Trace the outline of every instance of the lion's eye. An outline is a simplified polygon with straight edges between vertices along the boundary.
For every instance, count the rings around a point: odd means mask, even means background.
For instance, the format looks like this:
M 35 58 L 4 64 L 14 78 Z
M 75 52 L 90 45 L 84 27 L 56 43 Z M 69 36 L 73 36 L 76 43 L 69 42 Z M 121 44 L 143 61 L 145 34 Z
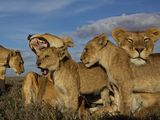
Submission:
M 48 58 L 49 56 L 50 55 L 45 55 L 45 58 Z
M 133 43 L 133 40 L 129 38 L 126 40 L 130 43 Z
M 149 38 L 145 38 L 144 41 L 144 42 L 148 42 L 149 40 Z

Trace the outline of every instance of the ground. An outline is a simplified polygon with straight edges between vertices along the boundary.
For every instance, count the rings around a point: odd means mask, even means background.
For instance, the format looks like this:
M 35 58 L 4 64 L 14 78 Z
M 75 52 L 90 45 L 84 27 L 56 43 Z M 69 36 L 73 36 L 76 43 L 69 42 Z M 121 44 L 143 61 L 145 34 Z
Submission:
M 23 80 L 23 77 L 7 77 L 6 84 L 7 92 L 4 94 L 0 96 L 0 120 L 80 120 L 76 117 L 72 118 L 70 114 L 63 114 L 58 111 L 54 108 L 50 106 L 46 105 L 38 104 L 33 104 L 30 108 L 26 109 L 24 109 L 21 93 L 22 84 Z M 132 117 L 127 117 L 119 116 L 113 117 L 106 115 L 105 115 L 100 118 L 91 117 L 90 120 L 120 120 L 126 119 L 131 120 L 136 119 Z M 143 119 L 148 120 L 160 120 L 160 111 L 155 114 L 157 115 L 151 115 L 153 116 L 143 118 Z

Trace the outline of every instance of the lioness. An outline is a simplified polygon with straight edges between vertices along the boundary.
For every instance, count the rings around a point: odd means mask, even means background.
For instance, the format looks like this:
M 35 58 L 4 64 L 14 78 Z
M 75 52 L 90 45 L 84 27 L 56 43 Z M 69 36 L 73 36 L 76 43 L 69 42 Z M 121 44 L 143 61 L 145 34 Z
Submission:
M 84 64 L 80 63 L 78 63 L 78 69 L 80 76 L 80 90 L 81 94 L 98 94 L 100 93 L 103 100 L 103 104 L 107 104 L 108 101 L 109 103 L 109 97 L 108 99 L 107 95 L 109 91 L 108 90 L 108 78 L 104 69 L 103 69 L 99 66 L 96 65 L 90 68 L 86 68 Z M 73 43 L 71 38 L 69 37 L 65 38 L 61 38 L 57 36 L 46 33 L 47 34 L 40 34 L 30 35 L 28 36 L 29 44 L 30 47 L 35 54 L 38 54 L 40 50 L 41 49 L 47 47 L 51 47 L 53 46 L 57 48 L 60 47 L 65 46 L 69 47 L 73 46 Z M 96 83 L 96 87 L 95 85 Z
M 97 36 L 87 43 L 81 56 L 81 60 L 84 62 L 87 67 L 89 67 L 98 62 L 100 64 L 105 68 L 109 77 L 110 82 L 117 86 L 119 93 L 118 92 L 120 99 L 120 111 L 123 113 L 127 113 L 128 110 L 128 112 L 133 108 L 131 104 L 129 104 L 133 102 L 130 99 L 134 98 L 134 95 L 132 93 L 134 87 L 143 87 L 146 89 L 147 84 L 145 85 L 144 85 L 137 79 L 139 81 L 136 81 L 135 76 L 133 71 L 132 73 L 132 66 L 130 63 L 130 58 L 126 52 L 122 49 L 116 46 L 107 40 L 106 36 L 102 34 L 102 35 Z M 151 100 L 151 105 L 150 102 L 148 102 L 149 104 L 143 106 L 153 105 Z M 145 68 L 149 69 L 149 65 Z M 153 88 L 153 83 L 150 87 L 152 86 L 152 90 Z M 146 96 L 149 96 L 147 93 Z M 141 77 L 143 73 L 141 73 L 141 75 Z M 140 79 L 140 75 L 138 78 Z M 141 97 L 141 94 L 137 94 L 140 95 Z M 137 69 L 136 69 L 137 71 L 139 70 Z M 136 84 L 140 83 L 139 84 L 139 85 Z M 143 71 L 138 71 L 141 72 Z M 124 110 L 123 108 L 124 106 Z
M 31 104 L 31 102 L 36 103 L 34 102 L 39 102 L 43 101 L 43 102 L 48 104 L 51 105 L 52 105 L 52 99 L 55 99 L 55 95 L 53 82 L 50 77 L 50 74 L 48 74 L 48 77 L 43 76 L 38 74 L 34 72 L 30 72 L 26 74 L 24 80 L 22 90 L 22 96 L 24 101 L 24 105 L 27 109 L 27 106 Z
M 159 63 L 160 57 L 159 53 L 154 53 L 152 54 L 154 46 L 154 42 L 156 42 L 160 37 L 160 29 L 156 28 L 151 28 L 143 32 L 129 32 L 121 28 L 116 28 L 118 29 L 114 29 L 112 33 L 113 38 L 118 42 L 119 46 L 123 48 L 129 55 L 130 57 L 130 62 L 135 64 L 136 65 L 132 65 L 132 69 L 134 72 L 135 77 L 136 75 L 135 86 L 134 91 L 142 92 L 153 92 L 160 91 L 160 86 L 159 75 L 160 71 L 159 69 L 160 65 Z
M 151 28 L 145 31 L 141 32 L 129 32 L 122 28 L 117 28 L 112 31 L 112 35 L 113 37 L 121 48 L 122 48 L 128 53 L 130 57 L 130 61 L 136 65 L 142 65 L 146 63 L 146 60 L 149 55 L 153 53 L 154 45 L 154 44 L 160 37 L 160 29 L 156 28 Z
M 0 52 L 1 50 L 0 59 L 0 91 L 3 92 L 5 91 L 5 78 L 6 68 L 12 68 L 16 73 L 18 75 L 24 72 L 24 63 L 20 52 L 18 51 L 13 50 L 9 49 L 6 48 L 0 45 Z
M 160 110 L 160 102 L 159 104 L 160 98 L 160 92 L 151 93 L 147 93 L 143 92 L 145 93 L 133 93 L 132 97 L 133 99 L 131 104 L 130 102 L 131 106 L 132 114 L 133 115 L 137 118 L 141 117 L 145 117 L 150 115 L 155 112 L 153 111 L 156 110 Z M 119 98 L 119 96 L 120 98 L 118 89 L 114 87 L 113 86 L 114 92 L 114 97 L 112 97 L 112 102 L 111 106 L 104 106 L 94 110 L 95 111 L 91 111 L 93 116 L 98 116 L 96 115 L 100 116 L 104 113 L 110 113 L 114 115 L 119 111 L 120 103 Z
M 74 111 L 74 112 L 78 110 L 78 98 L 80 94 L 79 89 L 79 80 L 78 67 L 76 63 L 74 62 L 70 56 L 68 56 L 67 51 L 64 47 L 63 51 L 61 48 L 49 47 L 51 48 L 45 48 L 40 51 L 38 56 L 37 63 L 38 67 L 42 69 L 43 74 L 47 74 L 49 70 L 51 73 L 51 78 L 53 82 L 54 86 L 54 89 L 53 89 L 56 94 L 55 95 L 55 99 L 52 100 L 52 104 L 62 110 L 65 111 L 65 109 L 69 110 Z

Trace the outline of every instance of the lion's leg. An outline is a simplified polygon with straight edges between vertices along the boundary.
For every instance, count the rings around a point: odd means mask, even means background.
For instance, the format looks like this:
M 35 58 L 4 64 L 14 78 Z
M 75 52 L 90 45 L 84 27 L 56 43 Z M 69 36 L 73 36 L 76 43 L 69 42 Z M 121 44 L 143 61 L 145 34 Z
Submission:
M 106 105 L 102 107 L 98 107 L 92 108 L 89 109 L 93 116 L 97 116 L 101 115 L 105 113 L 108 113 L 114 115 L 117 113 L 119 113 L 120 102 L 119 99 L 120 101 L 119 94 L 119 93 L 116 87 L 113 87 L 114 91 L 114 96 L 110 95 L 108 95 L 108 100 L 111 100 L 109 101 L 111 102 Z
M 103 105 L 103 106 L 107 106 L 110 105 L 111 99 L 110 101 L 109 93 L 109 89 L 105 88 L 101 91 L 100 95 L 101 93 L 101 97 Z
M 111 105 L 113 109 L 114 112 L 120 112 L 120 94 L 117 87 L 113 84 L 112 85 L 112 89 L 113 95 L 114 96 L 110 95 Z
M 84 120 L 89 120 L 90 118 L 90 114 L 89 110 L 85 107 L 87 103 L 87 102 L 86 98 L 83 96 L 79 96 L 78 101 L 79 104 L 78 109 L 78 113 L 79 119 Z
M 4 67 L 0 67 L 0 92 L 5 92 L 5 78 L 6 68 Z
M 119 96 L 120 100 L 120 112 L 125 115 L 130 115 L 131 114 L 131 110 L 132 96 L 132 87 L 130 82 L 130 84 L 126 84 L 126 82 L 124 86 L 119 86 L 119 92 L 120 98 Z
M 30 72 L 25 76 L 23 85 L 22 90 L 22 94 L 24 101 L 24 105 L 27 106 L 30 104 L 31 104 L 32 100 L 34 102 L 36 102 L 36 97 L 37 99 L 39 89 L 38 88 L 38 79 L 37 81 L 38 77 L 38 74 L 33 72 Z

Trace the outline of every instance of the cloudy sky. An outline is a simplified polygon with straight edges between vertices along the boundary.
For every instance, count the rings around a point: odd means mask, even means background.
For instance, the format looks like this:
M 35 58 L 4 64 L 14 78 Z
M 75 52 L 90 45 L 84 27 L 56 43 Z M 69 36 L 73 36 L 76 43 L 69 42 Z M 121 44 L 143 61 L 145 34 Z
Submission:
M 79 60 L 79 56 L 82 50 L 84 44 L 92 37 L 97 34 L 102 32 L 106 33 L 110 36 L 113 28 L 118 27 L 123 27 L 129 30 L 143 30 L 149 27 L 155 26 L 160 27 L 160 0 L 0 0 L 0 35 L 1 37 L 0 44 L 6 47 L 21 50 L 25 61 L 26 72 L 32 70 L 37 71 L 35 63 L 35 56 L 31 51 L 28 46 L 27 39 L 28 34 L 43 33 L 51 33 L 59 36 L 64 35 L 73 37 L 75 45 L 75 47 L 69 49 L 74 59 L 77 61 Z M 13 75 L 15 74 L 9 70 L 6 74 Z M 157 43 L 156 48 L 158 52 L 159 46 Z

